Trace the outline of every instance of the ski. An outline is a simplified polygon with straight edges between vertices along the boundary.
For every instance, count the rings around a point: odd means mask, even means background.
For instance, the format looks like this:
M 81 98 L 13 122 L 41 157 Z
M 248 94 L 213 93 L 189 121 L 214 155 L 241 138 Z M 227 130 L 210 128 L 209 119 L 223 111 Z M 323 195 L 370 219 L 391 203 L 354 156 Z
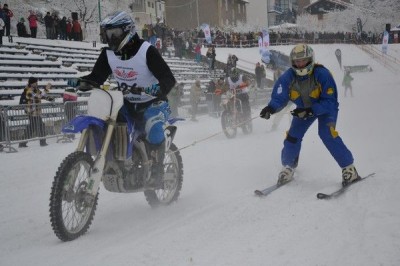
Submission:
M 264 197 L 268 195 L 279 188 L 291 182 L 293 180 L 291 180 L 287 182 L 282 184 L 276 184 L 261 190 L 256 190 L 254 191 L 255 195 L 260 197 Z
M 372 173 L 364 177 L 362 177 L 357 181 L 349 184 L 345 186 L 343 186 L 339 189 L 333 192 L 328 194 L 324 193 L 317 193 L 317 198 L 320 199 L 329 199 L 336 198 L 343 194 L 349 187 L 362 181 L 366 179 L 375 175 L 375 173 Z

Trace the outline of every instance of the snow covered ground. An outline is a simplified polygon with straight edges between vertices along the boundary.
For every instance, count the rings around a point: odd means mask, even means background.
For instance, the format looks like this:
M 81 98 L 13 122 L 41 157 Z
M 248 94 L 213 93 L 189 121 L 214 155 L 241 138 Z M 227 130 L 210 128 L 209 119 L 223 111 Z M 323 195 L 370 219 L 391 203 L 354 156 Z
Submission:
M 246 136 L 240 131 L 235 139 L 228 139 L 221 133 L 220 120 L 201 115 L 198 122 L 185 121 L 180 123 L 175 141 L 178 147 L 183 147 L 219 132 L 216 136 L 181 151 L 184 165 L 184 180 L 180 199 L 174 204 L 165 208 L 151 209 L 146 202 L 142 193 L 132 194 L 113 194 L 101 187 L 98 208 L 89 232 L 77 240 L 65 243 L 58 240 L 51 229 L 48 208 L 52 179 L 62 159 L 73 150 L 76 144 L 58 143 L 50 139 L 50 145 L 43 148 L 37 142 L 29 143 L 29 147 L 12 154 L 0 153 L 0 266 L 29 265 L 82 265 L 86 266 L 121 265 L 330 265 L 400 265 L 400 192 L 400 170 L 398 102 L 400 97 L 400 77 L 389 72 L 354 45 L 313 45 L 317 61 L 327 66 L 336 78 L 340 92 L 340 112 L 337 128 L 344 141 L 355 157 L 355 164 L 361 176 L 376 171 L 376 176 L 352 188 L 341 198 L 329 201 L 321 201 L 316 198 L 316 192 L 328 192 L 340 187 L 341 171 L 319 139 L 316 126 L 312 126 L 305 138 L 295 181 L 263 199 L 254 196 L 252 191 L 275 183 L 280 167 L 280 153 L 285 132 L 289 125 L 289 118 L 286 114 L 277 131 L 269 131 L 273 120 L 254 119 L 254 133 Z M 343 65 L 370 64 L 374 72 L 353 74 L 354 97 L 344 97 L 340 84 L 343 77 L 334 53 L 337 48 L 342 49 Z M 217 48 L 217 59 L 225 61 L 229 52 L 239 57 L 253 63 L 251 69 L 259 59 L 258 49 L 227 49 Z M 389 48 L 400 52 L 400 45 L 393 45 Z M 253 109 L 253 117 L 258 115 L 260 109 Z M 292 47 L 279 47 L 285 53 Z

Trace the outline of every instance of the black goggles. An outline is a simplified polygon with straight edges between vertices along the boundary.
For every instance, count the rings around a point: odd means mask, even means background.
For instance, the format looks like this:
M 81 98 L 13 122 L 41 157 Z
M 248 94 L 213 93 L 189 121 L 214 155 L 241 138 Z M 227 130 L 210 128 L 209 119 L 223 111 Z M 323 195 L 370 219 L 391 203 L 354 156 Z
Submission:
M 104 40 L 111 40 L 113 38 L 120 38 L 124 33 L 122 29 L 120 28 L 111 28 L 109 29 L 103 29 L 102 31 L 102 35 Z

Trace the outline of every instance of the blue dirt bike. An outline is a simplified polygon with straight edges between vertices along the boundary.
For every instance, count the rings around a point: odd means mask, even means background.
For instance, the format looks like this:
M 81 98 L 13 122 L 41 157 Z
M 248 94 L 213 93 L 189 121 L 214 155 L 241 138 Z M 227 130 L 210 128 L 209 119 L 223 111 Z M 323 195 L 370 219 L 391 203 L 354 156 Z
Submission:
M 90 226 L 94 216 L 98 200 L 100 184 L 102 182 L 107 191 L 125 193 L 144 192 L 145 197 L 150 206 L 167 205 L 177 200 L 182 187 L 183 177 L 183 165 L 180 152 L 173 142 L 177 127 L 173 125 L 177 120 L 169 120 L 165 127 L 165 144 L 164 175 L 160 187 L 149 189 L 145 187 L 146 181 L 151 177 L 152 160 L 142 132 L 136 129 L 134 122 L 127 112 L 123 104 L 123 95 L 121 91 L 107 91 L 99 89 L 93 89 L 88 102 L 88 115 L 78 116 L 63 128 L 63 133 L 82 133 L 76 151 L 68 155 L 62 162 L 57 171 L 52 185 L 50 199 L 50 217 L 52 229 L 58 238 L 64 241 L 73 240 L 86 233 Z M 126 122 L 117 122 L 117 116 L 119 121 L 122 114 Z

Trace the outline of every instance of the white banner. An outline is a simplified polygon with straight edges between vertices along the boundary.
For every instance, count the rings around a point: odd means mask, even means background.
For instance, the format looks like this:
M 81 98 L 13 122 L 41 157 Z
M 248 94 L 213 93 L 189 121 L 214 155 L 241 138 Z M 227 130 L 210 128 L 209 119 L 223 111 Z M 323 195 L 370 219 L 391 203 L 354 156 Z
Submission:
M 263 49 L 263 41 L 262 36 L 259 36 L 258 39 L 258 44 L 260 55 L 262 53 Z
M 386 31 L 384 31 L 382 43 L 382 50 L 383 54 L 387 54 L 388 47 L 389 37 L 389 33 Z
M 201 27 L 204 33 L 206 41 L 207 41 L 207 43 L 211 44 L 212 42 L 211 34 L 210 32 L 210 28 L 208 24 L 202 24 Z
M 269 34 L 267 29 L 265 29 L 262 31 L 263 37 L 263 47 L 266 49 L 268 49 L 270 42 Z
M 270 57 L 271 53 L 270 53 L 268 48 L 270 43 L 268 30 L 264 29 L 262 32 L 262 36 L 259 36 L 258 43 L 259 47 L 259 51 L 261 55 L 261 60 L 266 64 L 268 64 L 270 61 Z

